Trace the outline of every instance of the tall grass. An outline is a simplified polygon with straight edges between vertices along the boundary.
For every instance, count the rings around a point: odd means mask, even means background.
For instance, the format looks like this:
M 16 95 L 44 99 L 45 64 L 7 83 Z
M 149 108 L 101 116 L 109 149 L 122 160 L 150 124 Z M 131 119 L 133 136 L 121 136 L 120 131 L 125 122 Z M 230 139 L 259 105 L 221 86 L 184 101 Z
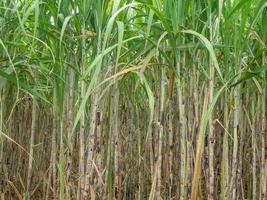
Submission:
M 35 0 L 28 1 L 2 0 L 0 4 L 0 167 L 1 199 L 80 199 L 182 199 L 225 199 L 266 199 L 267 168 L 266 141 L 266 80 L 267 60 L 266 56 L 267 34 L 267 4 L 265 0 L 200 1 L 164 0 L 77 0 L 73 1 Z

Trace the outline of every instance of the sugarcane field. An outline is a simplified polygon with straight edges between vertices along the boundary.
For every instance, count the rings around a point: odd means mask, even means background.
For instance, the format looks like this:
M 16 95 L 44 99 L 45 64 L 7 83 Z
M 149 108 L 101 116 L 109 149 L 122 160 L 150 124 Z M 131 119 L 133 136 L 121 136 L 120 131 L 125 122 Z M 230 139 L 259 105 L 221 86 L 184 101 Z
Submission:
M 0 200 L 267 200 L 267 14 L 267 0 L 0 0 Z

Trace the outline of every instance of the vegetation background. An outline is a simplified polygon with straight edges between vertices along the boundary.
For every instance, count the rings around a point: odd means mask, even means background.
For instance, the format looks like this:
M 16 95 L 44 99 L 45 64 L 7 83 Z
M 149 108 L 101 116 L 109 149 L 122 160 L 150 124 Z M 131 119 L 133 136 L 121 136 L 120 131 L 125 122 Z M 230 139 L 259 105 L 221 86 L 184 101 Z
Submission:
M 266 186 L 267 182 L 266 82 L 267 56 L 266 50 L 267 32 L 267 0 L 69 0 L 0 0 L 0 196 L 1 200 L 14 199 L 24 200 L 35 199 L 83 200 L 88 199 L 178 199 L 182 200 L 210 199 L 235 200 L 240 199 L 265 200 L 267 196 Z

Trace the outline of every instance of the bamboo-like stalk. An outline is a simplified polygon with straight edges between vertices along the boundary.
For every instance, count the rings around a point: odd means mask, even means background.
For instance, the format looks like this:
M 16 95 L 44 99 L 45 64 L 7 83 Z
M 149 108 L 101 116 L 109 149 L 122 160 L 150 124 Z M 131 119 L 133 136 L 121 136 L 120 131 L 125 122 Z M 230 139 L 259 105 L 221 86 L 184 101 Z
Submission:
M 78 185 L 79 189 L 77 195 L 77 199 L 79 199 L 84 200 L 88 198 L 88 180 L 86 180 L 90 177 L 86 176 L 86 162 L 85 137 L 85 130 L 86 126 L 85 121 L 85 111 L 82 111 L 80 122 L 79 139 L 79 143 L 80 148 L 79 155 L 79 171 L 80 175 Z M 85 39 L 83 38 L 81 43 L 82 48 L 81 53 L 81 72 L 84 73 L 85 71 L 86 54 L 85 49 Z M 81 93 L 80 95 L 82 100 L 85 96 L 86 92 L 86 84 L 83 80 L 81 83 Z M 82 32 L 84 35 L 85 33 L 85 26 L 83 23 Z
M 3 117 L 4 115 L 3 106 L 4 102 L 3 104 L 4 95 L 3 94 L 5 93 L 0 92 L 0 129 L 2 133 L 3 129 Z M 2 172 L 3 168 L 3 164 L 2 166 L 3 160 L 3 156 L 4 152 L 3 151 L 4 143 L 4 139 L 2 135 L 0 137 L 0 172 Z M 0 183 L 4 182 L 3 181 L 3 177 L 1 175 L 0 179 Z
M 67 167 L 66 178 L 67 184 L 66 189 L 67 199 L 71 199 L 71 178 L 72 164 L 73 144 L 72 126 L 73 124 L 73 105 L 74 95 L 73 97 L 74 91 L 74 74 L 72 70 L 70 70 L 68 75 L 69 85 L 69 91 L 67 94 L 68 99 L 67 100 L 67 115 L 66 119 L 67 119 L 66 125 L 67 139 L 67 147 L 68 145 L 67 152 L 67 158 L 66 169 Z
M 215 144 L 216 142 L 214 132 L 214 118 L 212 113 L 209 119 L 209 149 L 208 147 L 209 155 L 209 200 L 214 200 L 215 198 L 214 194 L 215 192 L 215 182 L 214 155 Z M 215 67 L 210 55 L 209 62 L 209 100 L 210 104 L 212 103 L 214 98 L 215 78 Z M 211 42 L 214 38 L 214 34 L 215 36 L 217 34 L 215 30 L 213 30 L 211 14 L 211 4 L 207 4 L 209 5 L 208 13 L 209 12 L 208 16 L 209 24 L 209 29 L 210 40 Z M 216 42 L 217 38 L 215 38 Z M 220 0 L 219 3 L 220 5 Z M 220 13 L 219 16 L 220 18 Z
M 112 179 L 112 163 L 113 159 L 112 154 L 112 141 L 113 143 L 112 138 L 112 125 L 111 125 L 113 122 L 112 118 L 110 116 L 109 118 L 109 127 L 107 141 L 107 155 L 106 164 L 107 168 L 105 176 L 105 184 L 106 182 L 105 188 L 105 192 L 106 196 L 105 198 L 109 200 L 113 199 L 113 193 L 112 186 L 113 182 Z M 112 114 L 112 104 L 110 99 L 109 104 L 109 115 L 111 116 Z
M 97 147 L 96 154 L 96 165 L 100 173 L 101 173 L 97 180 L 96 185 L 97 183 L 96 189 L 97 193 L 99 190 L 100 192 L 103 187 L 103 179 L 102 175 L 104 168 L 104 156 L 105 156 L 104 152 L 104 148 L 100 148 L 104 146 L 103 123 L 103 114 L 99 109 L 97 112 L 97 127 L 96 129 L 97 139 L 96 145 L 97 143 L 96 149 Z M 104 198 L 104 194 L 100 193 L 99 198 Z
M 163 139 L 163 135 L 164 117 L 164 110 L 165 92 L 165 70 L 163 67 L 161 70 L 161 83 L 160 96 L 159 115 L 159 124 L 157 128 L 159 129 L 158 134 L 159 132 L 158 147 L 158 159 L 157 180 L 157 199 L 161 199 L 161 185 L 162 167 L 162 153 Z
M 169 108 L 170 110 L 168 118 L 168 139 L 169 157 L 168 161 L 169 181 L 169 198 L 172 198 L 172 189 L 174 177 L 173 170 L 173 147 L 173 137 L 174 139 L 173 132 L 173 122 L 172 120 L 173 118 L 171 109 L 173 105 L 172 102 L 172 100 L 170 100 L 169 103 Z M 173 82 L 172 84 L 174 84 Z
M 259 198 L 266 199 L 267 195 L 267 174 L 266 149 L 266 83 L 263 88 L 263 92 L 261 100 L 263 101 L 261 102 L 262 108 L 262 114 L 261 116 L 262 120 L 261 133 L 262 131 L 261 144 L 261 179 L 260 183 L 261 189 L 261 197 Z M 266 76 L 265 74 L 267 73 L 263 73 L 264 78 Z
M 232 153 L 233 157 L 232 166 L 231 175 L 232 173 L 231 182 L 231 190 L 232 198 L 233 200 L 236 199 L 236 180 L 237 164 L 237 160 L 238 142 L 238 137 L 237 132 L 238 134 L 239 115 L 239 98 L 237 89 L 235 89 L 234 92 L 235 103 L 234 114 L 234 128 L 233 132 L 234 138 L 233 151 Z
M 148 143 L 149 151 L 148 149 L 149 154 L 149 158 L 150 170 L 151 178 L 150 176 L 151 180 L 151 184 L 153 182 L 154 168 L 155 164 L 154 166 L 154 159 L 153 144 L 152 129 L 150 122 L 149 124 L 147 133 L 148 137 Z
M 201 166 L 204 149 L 204 137 L 205 133 L 203 132 L 205 131 L 204 124 L 205 126 L 204 121 L 205 115 L 207 114 L 208 104 L 208 100 L 209 94 L 206 89 L 205 96 L 202 111 L 201 121 L 197 138 L 197 143 L 196 156 L 194 172 L 191 192 L 192 190 L 191 196 L 191 200 L 196 200 L 199 187 L 199 185 L 201 174 Z
M 181 137 L 180 150 L 181 155 L 180 158 L 181 158 L 180 165 L 180 200 L 184 200 L 186 196 L 185 191 L 185 177 L 186 157 L 186 140 L 185 135 L 186 137 L 185 128 L 186 124 L 185 119 L 184 105 L 183 96 L 183 89 L 181 79 L 180 77 L 178 78 L 177 79 L 178 96 L 179 110 L 179 118 L 181 126 L 179 133 Z M 178 76 L 181 76 L 180 70 L 181 72 L 180 56 L 177 57 L 178 60 L 176 64 L 177 70 L 179 75 Z
M 229 112 L 227 102 L 228 101 L 225 101 L 224 106 L 224 123 L 225 127 L 223 138 L 223 148 L 221 166 L 222 170 L 221 179 L 221 191 L 222 191 L 221 195 L 221 199 L 225 200 L 229 198 L 229 158 L 229 147 L 228 136 L 230 133 L 228 132 L 229 128 Z M 227 94 L 225 94 L 225 99 L 227 100 Z
M 262 118 L 261 127 L 261 167 L 260 174 L 261 178 L 260 183 L 260 198 L 262 199 L 266 199 L 267 197 L 267 164 L 266 159 L 267 161 L 266 154 L 266 139 L 267 141 L 266 134 L 267 136 L 266 129 L 266 122 L 267 124 L 266 117 L 266 92 L 267 88 L 266 86 L 266 82 L 263 82 L 262 88 L 261 101 L 261 120 Z M 263 67 L 267 62 L 267 58 L 266 53 L 263 53 L 262 57 L 262 61 Z M 267 12 L 266 10 L 264 14 L 263 12 L 263 19 L 266 18 L 267 14 Z M 263 77 L 266 77 L 266 73 L 265 71 L 261 73 Z M 267 39 L 266 32 L 263 39 L 265 41 L 267 41 Z M 265 30 L 267 26 L 265 24 Z M 265 23 L 267 22 L 262 22 Z
M 91 107 L 91 118 L 89 132 L 87 142 L 89 148 L 88 149 L 86 161 L 85 170 L 85 175 L 84 190 L 87 192 L 85 193 L 89 193 L 90 185 L 90 181 L 92 184 L 93 166 L 93 162 L 94 162 L 93 158 L 95 146 L 94 138 L 95 136 L 96 123 L 97 105 L 97 94 L 93 95 Z
M 63 119 L 61 119 L 60 126 L 60 144 L 59 161 L 59 180 L 60 184 L 59 188 L 60 192 L 59 193 L 59 198 L 60 200 L 64 200 L 65 198 L 65 168 L 64 149 L 64 138 L 63 134 L 64 134 L 63 130 L 64 124 Z
M 118 115 L 119 94 L 116 86 L 115 84 L 114 91 L 113 104 L 113 108 L 112 115 L 114 119 L 112 126 L 112 137 L 113 145 L 112 145 L 114 152 L 114 193 L 113 197 L 116 199 L 121 199 L 121 189 L 119 183 L 120 172 L 119 169 L 120 162 L 119 161 L 120 156 L 119 147 L 119 133 L 117 117 Z
M 238 157 L 239 162 L 238 160 L 237 177 L 237 188 L 242 187 L 242 180 L 243 166 L 243 162 L 244 152 L 240 150 L 245 149 L 244 148 L 244 144 L 245 130 L 244 116 L 243 112 L 240 112 L 240 121 L 239 126 L 240 134 L 239 138 L 240 138 L 239 146 L 238 148 L 240 149 Z M 244 194 L 242 190 L 238 193 L 238 197 L 237 198 L 244 198 Z M 240 105 L 242 105 L 242 98 L 241 96 L 241 101 Z
M 25 198 L 27 199 L 29 198 L 29 194 L 31 187 L 31 181 L 33 170 L 33 156 L 34 148 L 33 150 L 34 145 L 35 131 L 36 127 L 36 123 L 37 105 L 35 97 L 33 97 L 32 104 L 32 111 L 31 128 L 30 145 L 30 149 L 29 153 L 30 155 L 28 163 L 27 183 L 26 187 Z
M 252 200 L 256 200 L 257 198 L 257 182 L 256 173 L 257 168 L 256 151 L 257 146 L 256 143 L 256 138 L 255 121 L 255 117 L 253 117 L 250 123 L 251 123 L 252 141 L 252 155 L 253 153 L 252 160 L 252 180 L 253 178 L 252 185 Z M 253 98 L 251 104 L 252 104 L 251 113 L 252 116 L 256 116 L 255 109 L 256 97 L 254 93 Z
M 87 197 L 87 195 L 85 187 L 85 147 L 84 145 L 85 141 L 84 137 L 85 131 L 85 114 L 83 113 L 80 120 L 79 137 L 79 171 L 80 175 L 78 185 L 79 189 L 77 193 L 77 199 L 85 200 Z M 81 97 L 83 97 L 84 96 L 85 84 L 86 83 L 82 83 L 81 86 Z
M 214 127 L 213 116 L 212 113 L 209 119 L 209 159 L 209 200 L 214 200 L 214 184 L 215 180 L 214 167 L 214 148 L 215 144 L 214 131 Z M 209 100 L 210 104 L 213 100 L 214 90 L 214 67 L 211 60 L 210 61 L 210 72 L 209 77 L 210 75 L 209 86 Z
M 51 156 L 51 163 L 52 181 L 52 185 L 53 197 L 51 198 L 58 199 L 58 188 L 57 171 L 57 144 L 56 140 L 57 128 L 57 124 L 56 115 L 54 115 L 52 133 L 52 139 Z M 49 191 L 48 194 L 46 195 L 49 195 Z M 49 188 L 49 185 L 48 186 Z
M 141 200 L 143 196 L 142 192 L 143 190 L 142 186 L 143 180 L 142 182 L 143 178 L 142 167 L 142 162 L 141 147 L 142 147 L 141 140 L 141 133 L 139 129 L 139 127 L 136 132 L 137 132 L 137 140 L 138 156 L 139 154 L 138 161 L 138 165 L 139 169 L 138 176 L 138 195 L 137 199 L 140 200 Z M 133 143 L 132 134 L 134 134 L 134 132 L 130 132 L 131 136 L 130 135 L 131 139 L 131 140 L 129 141 Z M 133 116 L 130 117 L 131 122 L 133 122 Z M 132 112 L 131 113 L 131 114 L 132 115 Z

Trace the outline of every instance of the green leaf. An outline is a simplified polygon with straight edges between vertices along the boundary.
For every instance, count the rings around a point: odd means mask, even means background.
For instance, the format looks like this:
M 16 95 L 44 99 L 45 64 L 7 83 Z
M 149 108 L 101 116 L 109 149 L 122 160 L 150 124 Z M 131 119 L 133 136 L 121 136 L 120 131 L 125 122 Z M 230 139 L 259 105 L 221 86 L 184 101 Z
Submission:
M 16 85 L 18 84 L 21 88 L 22 89 L 30 93 L 31 94 L 36 96 L 43 100 L 45 102 L 49 104 L 51 104 L 47 99 L 42 93 L 37 91 L 29 86 L 23 82 L 18 82 L 16 78 L 14 78 L 14 75 L 11 75 L 7 73 L 2 70 L 0 70 L 0 76 L 11 82 Z
M 196 36 L 207 49 L 209 51 L 211 59 L 212 59 L 214 66 L 215 67 L 220 78 L 223 83 L 224 81 L 221 70 L 220 69 L 216 56 L 213 46 L 208 39 L 201 34 L 196 32 L 197 31 L 189 30 L 184 30 L 180 32 L 185 33 L 191 34 Z

